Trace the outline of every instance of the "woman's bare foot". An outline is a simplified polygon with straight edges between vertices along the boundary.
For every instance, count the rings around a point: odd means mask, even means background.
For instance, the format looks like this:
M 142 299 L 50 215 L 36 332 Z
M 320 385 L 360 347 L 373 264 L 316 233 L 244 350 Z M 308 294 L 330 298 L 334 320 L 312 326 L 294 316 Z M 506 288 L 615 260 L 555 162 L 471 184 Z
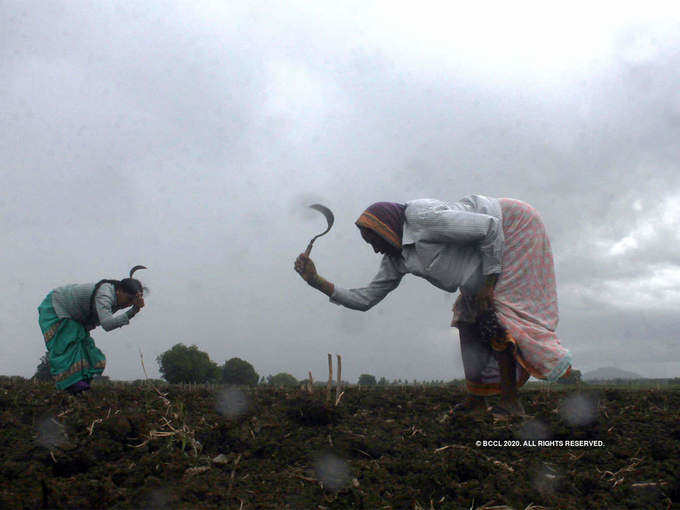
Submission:
M 491 410 L 491 413 L 496 416 L 526 416 L 525 410 L 522 405 L 518 399 L 502 399 L 499 403 L 493 406 Z
M 481 397 L 473 395 L 467 395 L 465 399 L 461 402 L 457 404 L 453 407 L 453 412 L 463 414 L 466 413 L 479 413 L 487 410 L 487 406 L 485 397 Z

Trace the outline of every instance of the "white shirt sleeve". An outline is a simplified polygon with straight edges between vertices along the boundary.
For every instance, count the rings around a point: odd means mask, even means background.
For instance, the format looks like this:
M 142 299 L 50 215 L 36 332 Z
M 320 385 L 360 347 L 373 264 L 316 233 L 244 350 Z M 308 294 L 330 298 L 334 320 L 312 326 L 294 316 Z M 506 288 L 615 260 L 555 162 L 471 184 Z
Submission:
M 414 207 L 406 207 L 406 219 L 409 229 L 417 241 L 440 243 L 474 244 L 479 246 L 482 257 L 482 271 L 484 275 L 501 273 L 501 261 L 503 244 L 502 225 L 500 219 L 490 215 L 481 213 L 451 208 L 445 202 L 439 202 L 425 206 L 418 204 Z
M 368 286 L 362 288 L 346 289 L 338 286 L 334 286 L 334 291 L 330 299 L 331 302 L 355 310 L 365 311 L 371 308 L 382 300 L 386 295 L 397 287 L 406 271 L 399 267 L 399 264 L 390 255 L 384 255 L 378 272 Z
M 120 327 L 129 324 L 129 316 L 125 313 L 120 313 L 114 316 L 113 311 L 115 300 L 115 291 L 113 285 L 109 284 L 103 284 L 97 291 L 95 298 L 95 308 L 100 324 L 104 330 L 109 331 Z

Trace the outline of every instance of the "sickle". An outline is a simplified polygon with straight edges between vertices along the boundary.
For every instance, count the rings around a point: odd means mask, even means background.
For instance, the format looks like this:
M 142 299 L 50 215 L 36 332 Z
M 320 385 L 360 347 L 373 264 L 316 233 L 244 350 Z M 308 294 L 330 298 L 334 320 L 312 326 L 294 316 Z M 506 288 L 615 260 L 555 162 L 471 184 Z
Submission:
M 314 204 L 309 206 L 309 207 L 318 211 L 322 213 L 325 217 L 327 221 L 328 225 L 326 230 L 312 238 L 309 243 L 305 252 L 305 255 L 309 256 L 314 242 L 317 238 L 324 235 L 329 232 L 334 222 L 334 215 L 330 209 L 320 204 Z
M 145 266 L 141 265 L 136 265 L 130 270 L 129 277 L 132 278 L 134 273 L 135 272 L 140 269 L 147 269 Z

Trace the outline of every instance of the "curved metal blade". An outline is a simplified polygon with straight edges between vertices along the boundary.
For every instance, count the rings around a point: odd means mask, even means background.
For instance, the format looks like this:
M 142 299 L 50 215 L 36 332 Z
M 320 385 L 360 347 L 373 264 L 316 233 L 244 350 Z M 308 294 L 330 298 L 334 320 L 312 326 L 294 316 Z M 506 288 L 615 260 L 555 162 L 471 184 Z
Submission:
M 330 209 L 320 204 L 313 204 L 308 207 L 315 209 L 320 212 L 324 215 L 326 219 L 328 224 L 327 228 L 322 235 L 328 232 L 334 223 L 334 215 Z
M 140 265 L 136 265 L 130 270 L 129 277 L 132 278 L 134 273 L 138 270 L 143 269 L 147 269 L 146 266 Z
M 322 213 L 325 217 L 328 225 L 325 231 L 315 236 L 309 243 L 305 252 L 306 255 L 309 256 L 314 242 L 317 238 L 329 232 L 334 223 L 334 216 L 331 210 L 325 206 L 318 204 L 313 204 L 309 206 L 309 207 L 318 211 Z

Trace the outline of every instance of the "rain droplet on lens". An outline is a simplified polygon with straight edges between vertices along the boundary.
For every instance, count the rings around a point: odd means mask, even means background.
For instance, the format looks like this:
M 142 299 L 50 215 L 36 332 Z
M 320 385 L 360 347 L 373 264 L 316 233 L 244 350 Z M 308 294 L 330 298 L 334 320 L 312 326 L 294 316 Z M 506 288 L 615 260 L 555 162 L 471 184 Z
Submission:
M 342 459 L 336 455 L 327 452 L 319 457 L 314 464 L 314 469 L 318 480 L 322 481 L 325 487 L 333 490 L 337 490 L 346 486 L 349 482 L 349 469 L 347 463 Z
M 539 420 L 534 419 L 523 424 L 518 431 L 519 438 L 523 440 L 551 440 L 552 434 L 548 426 Z
M 153 490 L 149 493 L 147 495 L 144 502 L 143 510 L 162 510 L 168 507 L 171 500 L 169 493 L 165 489 L 159 488 Z
M 560 409 L 560 414 L 567 423 L 573 426 L 583 426 L 592 423 L 596 418 L 596 407 L 594 402 L 589 398 L 581 394 L 576 394 L 565 399 L 562 403 Z
M 554 492 L 557 488 L 561 475 L 555 467 L 549 463 L 544 462 L 534 471 L 533 482 L 534 487 L 542 494 Z
M 247 396 L 240 390 L 236 389 L 227 389 L 218 396 L 216 408 L 217 412 L 229 418 L 233 418 L 245 413 L 247 410 L 249 405 Z
M 36 439 L 39 444 L 47 448 L 53 448 L 58 447 L 66 443 L 68 438 L 63 425 L 52 416 L 48 416 L 39 422 L 37 426 L 37 430 L 38 434 Z

